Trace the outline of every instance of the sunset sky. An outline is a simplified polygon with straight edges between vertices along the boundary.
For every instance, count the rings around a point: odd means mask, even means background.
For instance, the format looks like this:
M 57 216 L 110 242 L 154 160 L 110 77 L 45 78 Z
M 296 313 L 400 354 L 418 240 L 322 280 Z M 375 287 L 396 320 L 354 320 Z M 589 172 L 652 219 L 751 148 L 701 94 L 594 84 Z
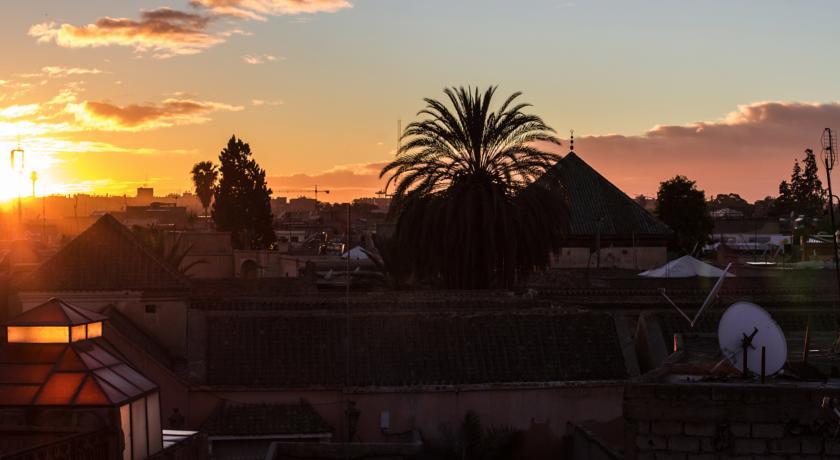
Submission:
M 130 193 L 145 182 L 162 194 L 190 189 L 188 170 L 198 160 L 215 159 L 231 133 L 249 141 L 277 196 L 298 195 L 284 190 L 317 187 L 332 190 L 330 202 L 371 195 L 380 188 L 378 169 L 394 155 L 398 119 L 408 124 L 422 106 L 422 97 L 440 97 L 443 86 L 498 84 L 503 95 L 517 90 L 563 139 L 574 128 L 577 152 L 628 194 L 654 194 L 659 182 L 676 174 L 688 175 L 709 193 L 737 192 L 752 200 L 773 194 L 805 147 L 817 148 L 823 127 L 840 127 L 840 61 L 838 57 L 840 3 L 803 1 L 373 0 L 275 0 L 33 1 L 3 2 L 0 29 L 0 149 L 7 153 L 20 140 L 29 167 L 39 172 L 38 193 Z M 16 197 L 18 187 L 29 191 L 29 182 L 18 185 L 4 153 L 0 165 L 0 198 Z

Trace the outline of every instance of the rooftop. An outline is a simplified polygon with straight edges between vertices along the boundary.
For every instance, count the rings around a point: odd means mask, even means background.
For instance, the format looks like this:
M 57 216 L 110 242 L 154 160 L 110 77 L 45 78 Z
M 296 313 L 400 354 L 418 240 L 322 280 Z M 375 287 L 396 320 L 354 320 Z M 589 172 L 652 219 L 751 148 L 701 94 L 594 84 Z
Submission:
M 44 326 L 72 326 L 102 321 L 107 319 L 107 317 L 91 311 L 74 306 L 58 299 L 53 298 L 45 303 L 35 308 L 28 310 L 6 322 L 6 326 L 31 326 L 35 325 Z
M 494 311 L 422 311 L 353 313 L 349 318 L 341 311 L 207 312 L 207 384 L 214 386 L 293 387 L 378 386 L 382 387 L 511 384 L 626 379 L 628 373 L 614 318 L 609 314 L 542 309 L 508 310 Z
M 190 288 L 189 280 L 185 276 L 162 261 L 155 255 L 127 228 L 110 215 L 106 214 L 100 218 L 91 226 L 22 280 L 19 287 L 23 290 L 50 291 L 71 291 L 178 290 Z
M 91 406 L 116 405 L 130 401 L 157 389 L 156 385 L 126 364 L 112 346 L 101 338 L 104 316 L 79 308 L 57 299 L 53 299 L 20 315 L 8 322 L 5 329 L 6 339 L 0 346 L 0 405 L 24 406 L 29 405 L 72 405 Z
M 568 195 L 570 235 L 625 235 L 669 237 L 672 232 L 670 228 L 656 218 L 590 166 L 574 152 L 570 152 L 558 162 L 553 171 L 558 176 Z

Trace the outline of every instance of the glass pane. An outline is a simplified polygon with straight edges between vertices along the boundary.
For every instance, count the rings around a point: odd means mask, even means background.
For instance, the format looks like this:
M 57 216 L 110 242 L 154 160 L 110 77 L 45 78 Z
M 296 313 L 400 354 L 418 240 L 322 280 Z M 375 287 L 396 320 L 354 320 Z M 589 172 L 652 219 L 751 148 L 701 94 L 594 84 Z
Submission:
M 152 393 L 146 397 L 147 404 L 147 408 L 149 448 L 149 453 L 152 454 L 159 452 L 162 448 L 162 436 L 160 414 L 159 397 L 159 393 Z
M 37 398 L 36 404 L 69 404 L 72 398 L 75 394 L 85 375 L 82 373 L 54 373 L 43 386 L 40 393 Z
M 146 415 L 145 398 L 141 398 L 131 403 L 131 415 L 133 435 L 133 451 L 135 459 L 145 459 L 147 455 Z
M 53 366 L 46 364 L 0 364 L 0 383 L 5 383 L 9 384 L 20 383 L 39 384 L 43 383 L 46 379 Z
M 74 349 L 68 347 L 64 354 L 61 358 L 57 365 L 56 370 L 63 371 L 86 371 L 87 368 Z
M 127 404 L 120 407 L 120 422 L 123 435 L 123 460 L 132 460 L 132 435 L 130 421 L 130 406 Z
M 111 402 L 116 403 L 120 403 L 130 398 L 120 392 L 104 380 L 98 377 L 95 377 L 100 387 L 105 393 Z
M 109 353 L 102 348 L 94 344 L 91 350 L 87 352 L 92 356 L 92 357 L 106 366 L 110 366 L 115 364 L 119 364 L 121 361 L 114 356 Z
M 36 393 L 40 386 L 36 385 L 0 385 L 0 404 L 5 405 L 30 405 Z
M 74 402 L 74 404 L 81 405 L 109 405 L 110 401 L 96 383 L 94 377 L 90 376 L 85 380 Z
M 136 386 L 145 391 L 154 390 L 157 386 L 149 380 L 144 376 L 140 374 L 129 366 L 125 364 L 120 365 L 110 368 L 110 369 Z
M 91 323 L 87 325 L 88 338 L 93 338 L 102 336 L 102 322 L 97 322 L 95 323 Z
M 138 395 L 143 392 L 134 385 L 118 375 L 111 370 L 106 368 L 102 368 L 94 371 L 95 375 L 103 379 L 113 386 L 118 390 L 128 396 L 133 396 Z
M 83 325 L 71 326 L 71 340 L 74 342 L 86 339 L 86 325 L 82 324 Z
M 69 328 L 65 326 L 36 326 L 32 327 L 26 326 L 9 326 L 7 329 L 9 343 L 69 343 Z

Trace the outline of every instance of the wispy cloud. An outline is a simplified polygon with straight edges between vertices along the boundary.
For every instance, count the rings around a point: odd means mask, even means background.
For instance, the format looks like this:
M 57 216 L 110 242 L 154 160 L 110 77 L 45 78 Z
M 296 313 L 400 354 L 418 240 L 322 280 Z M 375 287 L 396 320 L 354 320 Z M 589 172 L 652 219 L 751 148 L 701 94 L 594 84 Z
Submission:
M 248 64 L 257 65 L 275 61 L 278 59 L 276 56 L 269 54 L 247 54 L 242 57 L 243 61 Z
M 255 107 L 270 106 L 278 106 L 283 104 L 283 100 L 266 101 L 268 100 L 258 99 L 252 99 L 251 101 L 251 105 Z
M 351 3 L 346 0 L 191 0 L 192 5 L 206 8 L 217 14 L 255 20 L 264 20 L 266 16 L 291 15 L 321 13 L 329 13 L 352 7 Z

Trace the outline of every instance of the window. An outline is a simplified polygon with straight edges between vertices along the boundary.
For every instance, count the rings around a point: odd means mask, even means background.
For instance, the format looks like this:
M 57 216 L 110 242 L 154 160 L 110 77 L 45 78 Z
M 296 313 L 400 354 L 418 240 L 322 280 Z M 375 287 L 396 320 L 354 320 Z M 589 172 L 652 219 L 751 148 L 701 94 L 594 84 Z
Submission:
M 8 326 L 7 331 L 8 343 L 68 343 L 70 338 L 70 329 L 65 326 Z
M 91 323 L 87 325 L 87 338 L 93 338 L 102 336 L 102 322 L 94 322 L 96 323 Z
M 76 341 L 85 340 L 87 337 L 86 324 L 81 324 L 83 325 L 72 326 L 70 330 L 71 341 L 76 342 Z

